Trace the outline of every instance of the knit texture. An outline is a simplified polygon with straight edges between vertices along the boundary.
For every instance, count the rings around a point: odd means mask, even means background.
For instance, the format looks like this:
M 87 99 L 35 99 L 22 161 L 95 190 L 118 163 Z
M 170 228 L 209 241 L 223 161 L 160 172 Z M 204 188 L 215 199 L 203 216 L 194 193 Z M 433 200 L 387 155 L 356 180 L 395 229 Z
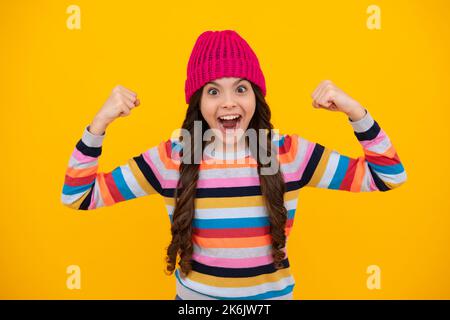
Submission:
M 188 105 L 192 94 L 208 82 L 223 77 L 238 77 L 245 78 L 258 86 L 261 90 L 264 96 L 266 96 L 266 90 L 265 79 L 263 74 L 257 57 L 249 45 L 236 31 L 230 30 L 223 30 L 221 31 L 207 31 L 202 33 L 197 39 L 188 62 L 187 73 L 187 77 L 185 81 L 185 96 L 186 102 Z
M 199 179 L 197 187 L 195 217 L 193 221 L 193 234 L 194 250 L 192 265 L 194 270 L 184 279 L 177 268 L 175 274 L 177 295 L 184 299 L 291 299 L 295 282 L 290 270 L 288 255 L 283 261 L 283 268 L 276 271 L 271 255 L 271 240 L 268 217 L 261 193 L 255 158 L 244 151 L 236 160 L 221 164 L 208 162 L 212 157 L 207 153 L 200 166 Z M 299 192 L 304 187 L 311 187 L 356 192 L 388 191 L 397 187 L 406 181 L 406 173 L 396 151 L 389 138 L 367 111 L 363 118 L 354 122 L 348 120 L 362 148 L 363 155 L 356 158 L 349 157 L 315 142 L 309 141 L 295 134 L 281 134 L 273 138 L 286 187 L 284 202 L 288 215 L 285 231 L 288 239 L 294 223 Z M 180 141 L 170 139 L 164 140 L 109 172 L 98 172 L 98 161 L 105 135 L 93 135 L 86 127 L 70 158 L 61 195 L 62 203 L 71 208 L 79 210 L 90 210 L 149 195 L 158 194 L 162 196 L 171 222 L 174 208 L 174 192 L 178 178 Z M 247 163 L 242 165 L 240 157 L 245 157 Z

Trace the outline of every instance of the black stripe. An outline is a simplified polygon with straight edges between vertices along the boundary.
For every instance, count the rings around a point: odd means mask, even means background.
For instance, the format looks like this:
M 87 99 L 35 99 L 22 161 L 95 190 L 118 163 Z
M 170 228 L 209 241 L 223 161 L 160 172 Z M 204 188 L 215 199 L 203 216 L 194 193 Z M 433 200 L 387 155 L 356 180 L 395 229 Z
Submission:
M 200 198 L 217 197 L 232 197 L 247 196 L 251 196 L 262 195 L 261 189 L 259 185 L 257 186 L 249 186 L 237 187 L 205 188 L 197 188 L 196 197 Z
M 260 186 L 250 186 L 246 187 L 240 187 L 218 188 L 196 188 L 196 198 L 208 198 L 229 197 L 242 197 L 249 196 L 262 195 L 261 191 Z M 161 189 L 161 195 L 168 197 L 174 197 L 175 188 L 168 188 L 164 189 Z
M 218 198 L 235 197 L 258 196 L 262 196 L 260 185 L 256 186 L 239 187 L 217 188 L 196 188 L 196 198 Z M 161 195 L 168 197 L 174 197 L 175 188 L 167 188 L 161 190 Z M 295 190 L 299 188 L 299 182 L 299 181 L 286 183 L 287 191 Z
M 312 177 L 317 167 L 324 152 L 325 148 L 324 146 L 318 143 L 316 143 L 316 144 L 304 172 L 299 182 L 299 187 L 301 188 L 307 184 L 308 184 Z
M 78 210 L 88 210 L 88 208 L 91 202 L 91 198 L 93 190 L 94 190 L 95 182 L 94 182 L 88 194 L 81 204 Z
M 358 132 L 354 131 L 354 133 L 358 140 L 361 141 L 373 140 L 379 133 L 381 129 L 380 128 L 377 122 L 374 119 L 374 122 L 372 126 L 367 131 L 363 132 Z
M 230 187 L 210 188 L 196 188 L 196 198 L 212 198 L 235 197 L 258 196 L 262 196 L 262 193 L 260 185 L 255 186 Z M 303 180 L 301 181 L 294 181 L 285 183 L 287 192 L 300 189 L 303 185 Z M 175 188 L 168 188 L 166 189 L 162 189 L 161 194 L 167 197 L 174 197 Z
M 192 270 L 196 271 L 200 273 L 221 277 L 248 277 L 259 276 L 257 275 L 272 273 L 277 271 L 273 263 L 261 266 L 248 268 L 232 268 L 214 267 L 203 264 L 196 261 L 192 259 Z M 282 260 L 283 269 L 288 268 L 289 264 L 288 258 Z
M 147 163 L 143 157 L 142 153 L 141 155 L 137 156 L 133 158 L 136 162 L 140 170 L 143 174 L 146 179 L 155 190 L 160 194 L 162 194 L 163 189 L 160 183 Z
M 372 176 L 376 185 L 380 191 L 389 191 L 390 189 L 391 188 L 387 187 L 380 177 L 377 174 L 371 167 L 371 165 L 368 161 L 368 166 Z
M 83 154 L 87 156 L 95 157 L 99 157 L 100 156 L 102 151 L 102 147 L 90 147 L 88 146 L 80 139 L 76 145 L 76 148 Z
M 300 181 L 290 181 L 292 182 L 288 182 L 284 185 L 286 185 L 286 192 L 291 192 L 289 191 L 297 190 L 301 188 Z

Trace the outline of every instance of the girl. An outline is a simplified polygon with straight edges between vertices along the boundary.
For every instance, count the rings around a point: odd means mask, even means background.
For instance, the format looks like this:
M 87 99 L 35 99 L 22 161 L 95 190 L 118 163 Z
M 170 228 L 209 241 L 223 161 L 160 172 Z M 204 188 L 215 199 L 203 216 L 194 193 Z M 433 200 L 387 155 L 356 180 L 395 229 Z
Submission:
M 188 63 L 185 96 L 188 107 L 182 127 L 183 135 L 165 140 L 107 173 L 98 172 L 98 160 L 107 128 L 116 118 L 129 115 L 140 103 L 136 93 L 121 86 L 114 87 L 110 97 L 85 129 L 70 158 L 62 192 L 62 203 L 77 210 L 90 210 L 147 195 L 158 194 L 164 197 L 171 224 L 172 241 L 167 248 L 167 270 L 171 275 L 175 270 L 177 299 L 292 299 L 294 279 L 290 271 L 286 248 L 286 243 L 293 224 L 299 191 L 306 186 L 354 192 L 387 191 L 397 187 L 406 181 L 406 173 L 389 138 L 367 110 L 330 81 L 322 81 L 312 94 L 313 107 L 345 113 L 364 154 L 356 159 L 345 156 L 316 142 L 309 141 L 295 134 L 275 134 L 271 120 L 271 112 L 265 100 L 266 92 L 265 80 L 256 55 L 245 40 L 233 30 L 205 31 L 197 39 Z M 221 148 L 210 150 L 210 142 L 193 139 L 197 125 L 201 124 L 201 135 L 213 130 L 213 139 Z M 253 139 L 242 133 L 250 130 L 263 131 Z M 275 163 L 279 170 L 263 173 Z M 200 151 L 200 161 L 195 161 L 195 151 Z M 264 151 L 270 158 L 271 162 L 263 161 Z M 226 150 L 233 146 L 233 152 L 222 152 L 224 145 Z

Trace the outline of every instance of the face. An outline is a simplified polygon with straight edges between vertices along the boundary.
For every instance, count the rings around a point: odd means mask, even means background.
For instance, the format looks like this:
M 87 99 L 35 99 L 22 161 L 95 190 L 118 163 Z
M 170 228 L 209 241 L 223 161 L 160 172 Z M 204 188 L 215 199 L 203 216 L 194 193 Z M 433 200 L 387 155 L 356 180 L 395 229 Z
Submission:
M 241 139 L 251 120 L 255 111 L 256 105 L 256 98 L 250 82 L 246 79 L 233 77 L 224 77 L 208 83 L 203 87 L 200 106 L 201 112 L 203 117 L 211 129 L 217 130 L 215 136 L 226 145 L 234 145 Z

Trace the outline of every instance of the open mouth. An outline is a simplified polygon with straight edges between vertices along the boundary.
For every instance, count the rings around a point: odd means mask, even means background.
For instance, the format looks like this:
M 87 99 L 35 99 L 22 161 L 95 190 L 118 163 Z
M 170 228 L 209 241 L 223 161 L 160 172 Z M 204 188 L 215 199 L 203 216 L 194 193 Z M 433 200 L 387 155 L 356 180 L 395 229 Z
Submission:
M 225 116 L 219 117 L 217 118 L 220 125 L 220 127 L 222 131 L 233 130 L 237 129 L 239 127 L 242 117 L 241 115 L 233 115 L 229 116 Z

